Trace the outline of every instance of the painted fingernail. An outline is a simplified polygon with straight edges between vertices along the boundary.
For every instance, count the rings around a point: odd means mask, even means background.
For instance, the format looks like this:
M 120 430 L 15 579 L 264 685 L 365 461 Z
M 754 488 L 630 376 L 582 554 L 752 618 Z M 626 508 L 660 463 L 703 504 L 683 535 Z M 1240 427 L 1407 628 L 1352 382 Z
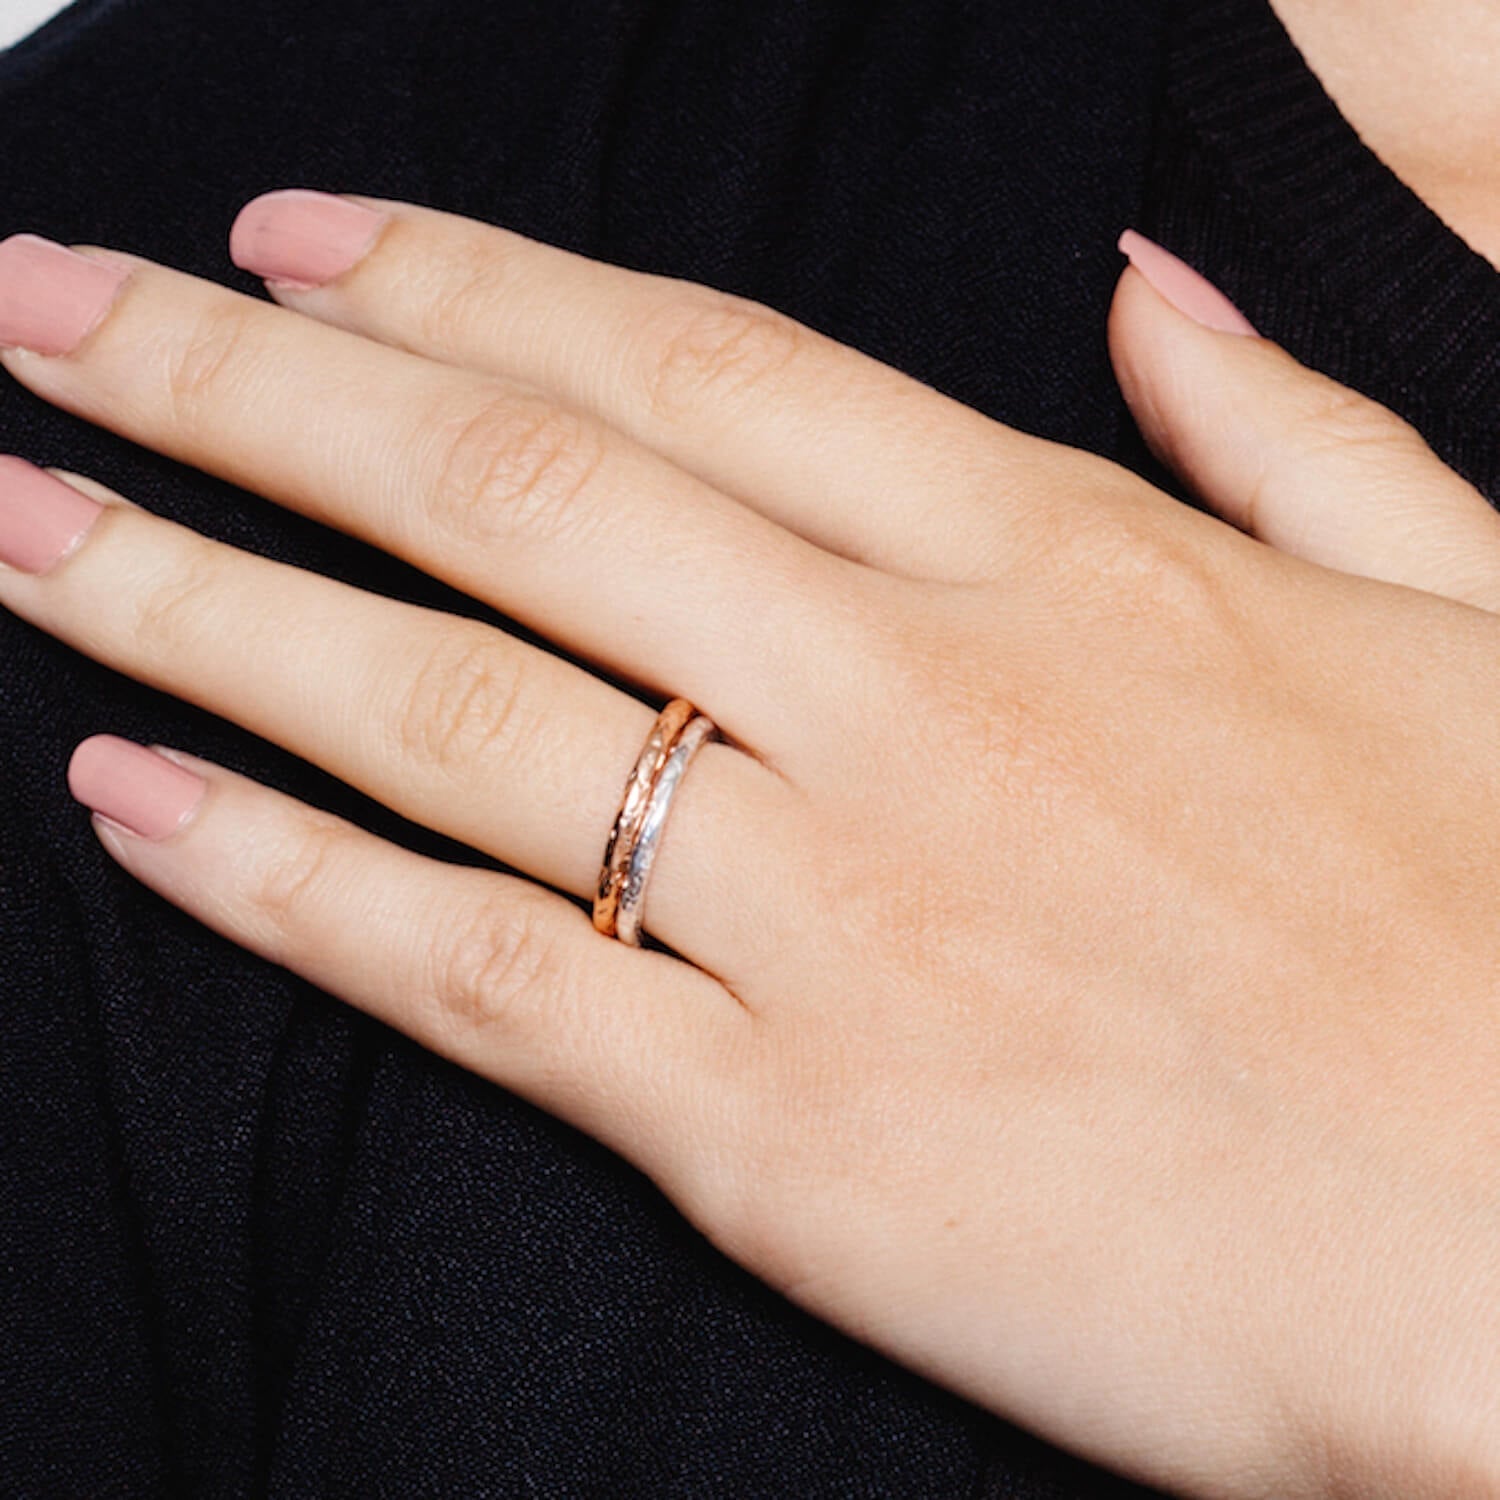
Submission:
M 1201 324 L 1214 330 L 1243 335 L 1257 335 L 1257 330 L 1224 293 L 1178 257 L 1133 229 L 1126 229 L 1120 237 L 1118 248 L 1164 298 L 1185 314 Z
M 32 234 L 16 234 L 0 242 L 0 345 L 20 347 L 46 356 L 70 353 L 104 317 L 129 274 L 128 270 L 84 256 L 57 243 Z
M 319 286 L 347 272 L 366 255 L 389 216 L 336 196 L 304 189 L 287 189 L 270 192 L 248 202 L 238 213 L 230 233 L 230 254 L 235 265 L 273 282 L 304 291 Z
M 0 455 L 0 562 L 29 574 L 45 574 L 78 544 L 105 507 L 68 484 L 23 459 L 12 455 Z
M 112 735 L 96 735 L 80 743 L 73 752 L 67 771 L 70 792 L 79 802 L 119 824 L 134 835 L 156 842 L 178 829 L 201 800 L 207 784 L 204 779 L 140 744 Z

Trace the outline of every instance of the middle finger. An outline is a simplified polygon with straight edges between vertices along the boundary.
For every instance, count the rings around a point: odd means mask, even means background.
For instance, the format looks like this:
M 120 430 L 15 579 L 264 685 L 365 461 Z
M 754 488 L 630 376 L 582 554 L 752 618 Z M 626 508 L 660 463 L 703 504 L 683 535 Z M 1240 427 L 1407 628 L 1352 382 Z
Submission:
M 739 742 L 781 763 L 793 755 L 827 700 L 817 689 L 823 663 L 857 652 L 864 602 L 891 579 L 809 543 L 606 426 L 499 378 L 435 363 L 120 252 L 92 250 L 85 256 L 27 235 L 0 244 L 0 344 L 15 344 L 0 359 L 30 390 L 94 422 L 382 547 L 581 654 L 664 695 L 691 697 Z M 90 297 L 101 304 L 91 327 L 85 317 Z

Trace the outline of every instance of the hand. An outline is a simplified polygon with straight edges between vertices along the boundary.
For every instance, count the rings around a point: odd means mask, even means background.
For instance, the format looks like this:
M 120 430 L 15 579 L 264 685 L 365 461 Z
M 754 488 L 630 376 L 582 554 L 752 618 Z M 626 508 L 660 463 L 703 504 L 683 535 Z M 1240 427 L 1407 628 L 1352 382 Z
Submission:
M 10 461 L 7 606 L 105 663 L 210 708 L 534 879 L 433 862 L 197 758 L 89 739 L 69 767 L 105 847 L 131 874 L 219 931 L 593 1133 L 639 1165 L 730 1255 L 819 1315 L 1010 1418 L 1099 1461 L 1183 1493 L 1231 1497 L 1490 1494 L 1500 1460 L 1492 1394 L 1500 1383 L 1500 1029 L 1493 1025 L 1500 953 L 1485 899 L 1500 872 L 1500 619 L 1453 597 L 1498 599 L 1494 516 L 1393 418 L 1295 366 L 1270 344 L 1202 329 L 1127 272 L 1111 320 L 1123 381 L 1154 438 L 1219 510 L 1334 567 L 1361 567 L 1350 506 L 1398 492 L 1435 536 L 1465 528 L 1463 553 L 1369 550 L 1400 588 L 1270 548 L 1097 457 L 1014 432 L 773 314 L 708 291 L 615 270 L 477 224 L 400 204 L 285 195 L 256 200 L 235 225 L 237 259 L 280 278 L 277 308 L 115 252 L 0 246 L 0 334 L 13 375 L 66 409 L 388 549 L 656 696 L 686 695 L 723 727 L 684 780 L 652 882 L 647 925 L 672 951 L 636 950 L 596 934 L 585 911 L 610 821 L 654 711 L 602 678 L 480 623 L 378 597 L 208 541 L 73 475 L 58 485 Z

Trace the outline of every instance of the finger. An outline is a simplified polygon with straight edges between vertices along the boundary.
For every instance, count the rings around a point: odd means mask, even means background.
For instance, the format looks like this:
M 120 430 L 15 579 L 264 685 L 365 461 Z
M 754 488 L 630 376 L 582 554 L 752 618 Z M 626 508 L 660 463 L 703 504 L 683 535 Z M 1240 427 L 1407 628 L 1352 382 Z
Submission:
M 231 233 L 231 254 L 239 266 L 275 280 L 271 293 L 286 306 L 431 358 L 518 378 L 584 409 L 823 547 L 898 574 L 943 579 L 971 578 L 993 530 L 993 487 L 976 483 L 1003 429 L 916 381 L 761 305 L 687 282 L 619 269 L 458 216 L 392 201 L 289 190 L 264 195 L 242 208 Z
M 621 436 L 504 382 L 416 357 L 132 257 L 101 251 L 87 258 L 22 236 L 0 245 L 0 343 L 21 336 L 53 349 L 62 335 L 36 324 L 70 317 L 101 275 L 113 300 L 100 308 L 86 336 L 69 324 L 70 353 L 42 355 L 13 347 L 0 360 L 35 393 L 108 428 L 373 542 L 658 694 L 692 698 L 736 739 L 773 757 L 799 747 L 826 698 L 807 687 L 825 654 L 841 660 L 857 636 L 861 579 L 885 579 L 811 546 Z
M 0 552 L 15 568 L 0 568 L 0 603 L 98 660 L 238 723 L 320 766 L 405 816 L 577 896 L 591 895 L 623 788 L 655 716 L 646 705 L 570 663 L 479 622 L 391 599 L 214 542 L 75 478 L 68 484 L 15 458 L 0 459 Z M 718 975 L 734 977 L 777 927 L 784 844 L 802 799 L 781 777 L 729 745 L 705 745 L 677 796 L 652 881 L 646 925 L 661 940 Z
M 95 811 L 94 827 L 106 849 L 131 875 L 217 932 L 409 1035 L 424 1046 L 568 1119 L 668 1179 L 687 1168 L 689 1154 L 728 1130 L 754 1020 L 716 980 L 668 955 L 632 948 L 596 933 L 586 915 L 564 899 L 522 880 L 422 857 L 217 765 L 175 750 L 156 750 L 101 734 L 79 744 L 67 769 L 72 794 Z
M 1500 609 L 1500 518 L 1475 488 L 1440 461 L 1413 427 L 1382 405 L 1299 363 L 1269 339 L 1233 336 L 1231 313 L 1219 293 L 1176 258 L 1138 237 L 1130 242 L 1137 260 L 1176 300 L 1221 321 L 1217 329 L 1185 314 L 1150 284 L 1142 270 L 1127 267 L 1116 290 L 1109 323 L 1110 346 L 1122 390 L 1149 445 L 1218 516 L 1270 545 L 1330 568 L 1406 585 L 1494 610 Z

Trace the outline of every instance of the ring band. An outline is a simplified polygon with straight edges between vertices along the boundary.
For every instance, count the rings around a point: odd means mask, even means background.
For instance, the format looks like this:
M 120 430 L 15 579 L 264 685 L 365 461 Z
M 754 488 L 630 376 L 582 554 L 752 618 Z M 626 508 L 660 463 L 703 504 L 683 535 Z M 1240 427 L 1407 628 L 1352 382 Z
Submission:
M 614 936 L 620 894 L 625 878 L 631 849 L 646 811 L 652 786 L 658 777 L 673 744 L 696 712 L 692 704 L 680 697 L 668 703 L 658 715 L 626 784 L 619 809 L 605 849 L 593 910 L 594 926 L 603 934 Z
M 718 732 L 715 725 L 686 699 L 677 698 L 668 703 L 658 715 L 627 782 L 606 846 L 593 907 L 593 922 L 598 931 L 636 946 L 640 944 L 641 916 L 646 884 L 673 793 L 696 749 Z M 641 840 L 649 826 L 649 836 Z
M 630 946 L 640 946 L 644 901 L 649 877 L 672 800 L 684 774 L 699 748 L 718 733 L 714 724 L 707 716 L 697 715 L 687 725 L 672 746 L 660 773 L 652 786 L 646 810 L 630 852 L 626 876 L 620 892 L 615 936 Z

